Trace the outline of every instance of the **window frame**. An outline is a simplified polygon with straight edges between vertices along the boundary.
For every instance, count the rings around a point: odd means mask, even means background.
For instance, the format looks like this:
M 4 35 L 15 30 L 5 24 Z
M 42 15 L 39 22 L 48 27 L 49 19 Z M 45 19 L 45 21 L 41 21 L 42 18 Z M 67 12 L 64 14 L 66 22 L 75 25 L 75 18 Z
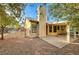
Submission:
M 49 32 L 52 32 L 52 25 L 49 25 Z

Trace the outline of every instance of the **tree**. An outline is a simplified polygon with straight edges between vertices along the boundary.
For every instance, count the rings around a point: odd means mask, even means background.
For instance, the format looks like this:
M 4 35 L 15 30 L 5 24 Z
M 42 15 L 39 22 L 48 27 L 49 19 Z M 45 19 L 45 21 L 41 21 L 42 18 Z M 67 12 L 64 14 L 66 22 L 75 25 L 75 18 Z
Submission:
M 9 26 L 10 25 L 14 25 L 18 24 L 16 19 L 19 19 L 21 14 L 22 9 L 23 11 L 24 4 L 0 4 L 0 22 L 1 34 L 1 39 L 3 40 L 4 39 L 3 35 L 5 27 Z
M 2 18 L 1 16 L 0 22 L 1 34 L 1 39 L 3 40 L 4 39 L 3 35 L 4 33 L 4 29 L 8 26 L 10 25 L 14 25 L 14 22 L 17 22 L 15 19 L 10 16 L 3 16 Z
M 59 19 L 66 20 L 70 22 L 68 23 L 72 26 L 77 28 L 78 30 L 79 26 L 78 28 L 79 24 L 79 4 L 77 3 L 52 3 L 54 4 L 50 4 L 49 7 L 49 13 L 50 15 Z

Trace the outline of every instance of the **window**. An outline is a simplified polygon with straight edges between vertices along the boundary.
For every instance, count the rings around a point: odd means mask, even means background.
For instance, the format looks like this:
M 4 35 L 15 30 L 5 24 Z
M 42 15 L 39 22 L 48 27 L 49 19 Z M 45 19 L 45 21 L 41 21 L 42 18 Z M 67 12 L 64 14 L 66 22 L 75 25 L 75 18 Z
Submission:
M 37 25 L 36 24 L 32 24 L 32 33 L 36 33 L 37 31 Z
M 59 31 L 59 27 L 58 25 L 58 29 Z
M 54 26 L 54 32 L 58 31 L 56 30 L 56 26 Z
M 49 25 L 49 32 L 52 32 L 52 25 Z

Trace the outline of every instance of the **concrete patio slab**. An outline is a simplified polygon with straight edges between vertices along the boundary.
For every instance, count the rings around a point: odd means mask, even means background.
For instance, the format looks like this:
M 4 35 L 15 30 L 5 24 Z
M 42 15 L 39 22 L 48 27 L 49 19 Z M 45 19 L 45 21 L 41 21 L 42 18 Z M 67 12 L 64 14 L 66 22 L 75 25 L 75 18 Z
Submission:
M 58 36 L 48 36 L 44 38 L 41 39 L 49 43 L 50 44 L 55 46 L 59 48 L 63 48 L 65 46 L 69 44 L 66 40 L 66 35 L 64 36 L 65 35 L 62 35 Z M 72 39 L 74 38 L 71 38 L 72 42 L 73 40 Z

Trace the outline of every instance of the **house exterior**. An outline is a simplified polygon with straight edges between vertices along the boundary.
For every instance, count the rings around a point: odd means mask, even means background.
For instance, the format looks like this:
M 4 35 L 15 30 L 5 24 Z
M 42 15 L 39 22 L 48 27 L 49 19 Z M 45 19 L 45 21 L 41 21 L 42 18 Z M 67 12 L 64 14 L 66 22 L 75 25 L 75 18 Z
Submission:
M 27 19 L 25 23 L 26 32 L 27 34 L 26 35 L 30 37 L 37 37 L 39 33 L 38 29 L 39 31 L 39 22 L 36 20 Z
M 67 24 L 63 22 L 57 22 L 55 23 L 49 23 L 45 24 L 47 25 L 46 29 L 47 35 L 59 35 L 66 34 L 66 32 Z
M 34 37 L 46 37 L 48 35 L 52 35 L 53 37 L 53 35 L 66 34 L 67 23 L 65 21 L 63 22 L 52 22 L 54 23 L 47 22 L 46 11 L 45 7 L 43 6 L 39 6 L 37 9 L 37 14 L 38 12 L 37 19 L 27 18 L 26 17 L 25 26 L 26 30 L 27 34 L 26 32 L 27 36 Z

